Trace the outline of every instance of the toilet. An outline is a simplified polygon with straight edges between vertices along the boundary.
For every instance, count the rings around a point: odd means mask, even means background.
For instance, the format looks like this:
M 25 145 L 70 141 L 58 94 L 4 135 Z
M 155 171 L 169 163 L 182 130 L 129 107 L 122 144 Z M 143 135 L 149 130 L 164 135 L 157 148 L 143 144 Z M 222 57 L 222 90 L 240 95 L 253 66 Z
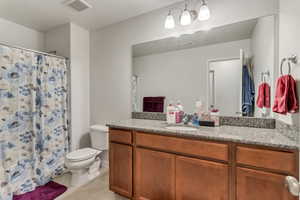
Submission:
M 94 125 L 90 127 L 90 132 L 91 144 L 92 148 L 87 148 L 79 149 L 75 151 L 71 152 L 66 155 L 65 164 L 70 171 L 72 175 L 71 180 L 71 186 L 76 187 L 80 186 L 97 177 L 100 173 L 100 166 L 101 162 L 100 155 L 103 150 L 108 150 L 108 127 L 101 125 Z

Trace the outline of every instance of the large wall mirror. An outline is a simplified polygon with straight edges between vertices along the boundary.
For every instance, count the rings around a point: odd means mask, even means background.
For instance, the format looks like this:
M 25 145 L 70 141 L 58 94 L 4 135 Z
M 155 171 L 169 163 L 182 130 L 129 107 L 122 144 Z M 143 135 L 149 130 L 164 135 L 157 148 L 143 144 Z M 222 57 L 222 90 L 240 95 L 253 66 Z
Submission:
M 272 117 L 269 106 L 257 106 L 258 90 L 259 86 L 263 83 L 267 83 L 270 88 L 270 93 L 266 95 L 272 100 L 274 80 L 275 58 L 275 16 L 265 16 L 267 17 L 258 18 L 194 33 L 140 44 L 134 45 L 132 49 L 132 110 L 136 112 L 165 112 L 167 104 L 171 101 L 175 102 L 179 101 L 183 104 L 185 113 L 193 113 L 195 110 L 195 102 L 201 100 L 207 109 L 213 107 L 219 110 L 221 115 L 227 116 Z

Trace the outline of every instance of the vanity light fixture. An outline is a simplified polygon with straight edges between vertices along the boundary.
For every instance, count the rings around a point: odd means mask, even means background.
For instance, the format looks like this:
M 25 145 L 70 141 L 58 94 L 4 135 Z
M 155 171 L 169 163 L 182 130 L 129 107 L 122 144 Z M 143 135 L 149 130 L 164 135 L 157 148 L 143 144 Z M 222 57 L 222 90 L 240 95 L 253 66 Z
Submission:
M 165 22 L 165 28 L 167 29 L 171 29 L 175 28 L 175 21 L 173 16 L 171 12 L 171 10 L 170 10 Z
M 192 17 L 190 12 L 187 8 L 187 4 L 185 4 L 185 8 L 183 12 L 181 14 L 180 19 L 180 23 L 182 26 L 186 26 L 191 24 L 192 22 Z
M 210 9 L 208 7 L 206 2 L 204 1 L 206 0 L 202 0 L 202 4 L 199 10 L 198 18 L 200 21 L 204 21 L 209 19 L 210 17 Z
M 180 14 L 179 19 L 180 25 L 185 26 L 189 25 L 194 21 L 197 19 L 201 21 L 204 21 L 209 19 L 211 14 L 210 15 L 210 10 L 205 0 L 201 0 L 201 5 L 198 13 L 195 9 L 189 10 L 188 7 L 187 1 L 185 2 L 185 6 L 184 10 L 176 8 L 169 10 L 169 12 L 166 18 L 165 23 L 165 29 L 174 29 L 175 27 L 175 21 L 174 16 L 173 16 L 171 11 L 174 10 L 180 10 Z

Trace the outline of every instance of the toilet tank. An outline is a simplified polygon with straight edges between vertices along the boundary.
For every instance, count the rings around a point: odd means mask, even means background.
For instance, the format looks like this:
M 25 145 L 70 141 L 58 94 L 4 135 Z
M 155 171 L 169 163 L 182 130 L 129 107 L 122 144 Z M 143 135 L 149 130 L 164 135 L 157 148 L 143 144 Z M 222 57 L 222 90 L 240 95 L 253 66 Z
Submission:
M 90 135 L 92 148 L 100 150 L 108 150 L 108 127 L 107 127 L 103 125 L 94 125 L 90 127 Z

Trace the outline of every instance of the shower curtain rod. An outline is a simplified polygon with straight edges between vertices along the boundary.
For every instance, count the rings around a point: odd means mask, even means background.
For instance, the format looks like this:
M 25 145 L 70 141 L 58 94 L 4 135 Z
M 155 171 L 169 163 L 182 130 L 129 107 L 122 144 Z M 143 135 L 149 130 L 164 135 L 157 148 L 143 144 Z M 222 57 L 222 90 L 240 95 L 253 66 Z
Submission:
M 53 54 L 48 53 L 40 51 L 29 49 L 21 47 L 8 44 L 0 42 L 0 45 L 8 47 L 17 49 L 24 50 L 40 54 L 49 56 L 53 57 L 60 58 L 64 59 L 69 60 L 69 58 L 61 56 L 60 56 Z

